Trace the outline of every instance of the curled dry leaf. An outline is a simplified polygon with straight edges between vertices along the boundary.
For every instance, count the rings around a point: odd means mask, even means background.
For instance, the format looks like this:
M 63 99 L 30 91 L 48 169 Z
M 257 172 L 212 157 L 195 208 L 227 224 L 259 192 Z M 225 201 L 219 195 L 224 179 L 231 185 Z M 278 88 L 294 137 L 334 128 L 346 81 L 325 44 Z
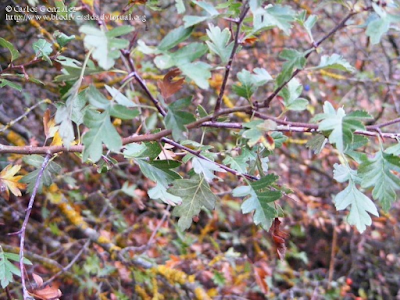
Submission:
M 255 43 L 258 39 L 259 38 L 254 37 L 250 37 L 245 39 L 241 42 L 241 44 L 246 45 L 254 45 Z
M 7 199 L 8 201 L 10 190 L 13 195 L 18 196 L 18 197 L 22 195 L 20 189 L 24 189 L 26 186 L 26 184 L 18 182 L 23 176 L 13 176 L 20 170 L 21 166 L 19 165 L 14 166 L 10 165 L 7 165 L 0 173 L 0 194 L 3 194 L 6 200 Z
M 42 277 L 34 273 L 32 275 L 35 282 L 38 288 L 39 286 L 39 288 L 42 287 L 43 283 L 43 281 Z
M 50 123 L 50 111 L 51 110 L 47 109 L 44 114 L 43 117 L 44 132 L 45 132 L 46 139 L 49 138 L 50 130 L 49 121 Z
M 275 219 L 270 229 L 270 232 L 272 236 L 274 243 L 275 244 L 277 253 L 280 260 L 283 260 L 285 256 L 286 250 L 287 249 L 285 243 L 286 240 L 289 236 L 289 234 L 285 232 L 280 230 L 280 225 L 281 223 L 278 218 L 275 218 Z
M 177 156 L 176 155 L 173 151 L 169 150 L 174 148 L 174 146 L 167 144 L 163 145 L 165 146 L 160 145 L 162 148 L 162 150 L 158 157 L 158 159 L 163 160 L 175 160 L 173 159 Z
M 181 89 L 183 85 L 184 79 L 185 78 L 181 78 L 179 79 L 174 81 L 174 78 L 180 75 L 181 75 L 181 71 L 179 69 L 175 68 L 171 70 L 164 76 L 164 77 L 162 81 L 158 81 L 158 86 L 161 92 L 161 94 L 165 100 L 173 95 Z
M 59 300 L 62 295 L 62 294 L 61 290 L 56 288 L 56 287 L 47 286 L 46 288 L 40 289 L 35 290 L 29 294 L 34 297 L 36 298 L 34 299 L 47 300 Z
M 46 140 L 50 139 L 48 138 L 53 138 L 53 140 L 51 144 L 51 146 L 57 146 L 62 144 L 62 141 L 58 131 L 59 127 L 60 126 L 56 126 L 55 120 L 50 118 L 50 111 L 51 110 L 47 109 L 44 114 L 43 117 L 44 133 L 45 131 Z
M 59 300 L 59 296 L 60 298 L 62 296 L 62 292 L 56 287 L 49 286 L 43 287 L 43 281 L 42 277 L 34 273 L 33 274 L 33 278 L 38 288 L 34 289 L 32 292 L 28 293 L 36 299 L 47 300 Z

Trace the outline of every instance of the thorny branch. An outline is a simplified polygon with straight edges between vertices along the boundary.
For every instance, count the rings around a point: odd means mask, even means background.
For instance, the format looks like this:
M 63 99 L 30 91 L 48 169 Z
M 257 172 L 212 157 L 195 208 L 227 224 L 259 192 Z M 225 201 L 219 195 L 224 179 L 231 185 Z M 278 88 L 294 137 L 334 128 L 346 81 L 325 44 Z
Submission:
M 50 161 L 52 154 L 48 153 L 45 157 L 42 164 L 41 169 L 40 169 L 29 201 L 28 206 L 26 210 L 26 214 L 21 228 L 19 232 L 20 238 L 20 250 L 19 255 L 20 257 L 19 264 L 21 272 L 21 281 L 23 292 L 23 300 L 31 299 L 26 286 L 24 267 L 24 249 L 25 235 L 26 229 L 29 219 L 33 206 L 36 195 L 39 188 L 42 177 L 47 166 Z
M 322 43 L 333 35 L 339 30 L 346 26 L 346 22 L 353 16 L 357 14 L 357 12 L 351 12 L 337 24 L 334 28 L 318 41 L 314 43 L 312 48 L 308 50 L 306 56 L 305 54 L 305 59 L 309 59 L 308 58 Z M 268 107 L 271 105 L 270 104 L 283 88 L 295 77 L 303 70 L 300 69 L 296 69 L 288 80 L 283 83 L 277 88 L 275 90 L 272 94 L 267 97 L 259 107 Z
M 130 68 L 130 72 L 132 72 L 123 80 L 125 81 L 129 79 L 130 78 L 134 78 L 141 87 L 157 109 L 162 116 L 165 117 L 166 113 L 163 107 L 161 106 L 159 101 L 153 96 L 142 77 L 138 74 L 135 68 L 134 63 L 131 57 L 130 56 L 130 52 L 127 50 L 122 50 L 121 52 L 128 62 L 128 64 Z
M 225 68 L 225 72 L 222 85 L 220 91 L 219 95 L 217 99 L 214 111 L 214 113 L 216 113 L 220 110 L 224 94 L 229 76 L 238 46 L 239 46 L 239 39 L 241 26 L 249 10 L 248 1 L 247 1 L 239 18 L 237 22 L 237 27 L 235 36 L 234 41 L 234 45 L 228 62 Z
M 318 125 L 316 124 L 293 122 L 281 120 L 252 110 L 251 106 L 247 105 L 229 109 L 222 109 L 215 115 L 218 116 L 228 115 L 237 112 L 244 112 L 250 115 L 254 114 L 256 116 L 262 119 L 270 119 L 283 126 L 277 128 L 276 131 L 291 132 L 317 132 Z M 39 146 L 35 147 L 31 146 L 10 146 L 0 144 L 0 154 L 12 153 L 21 154 L 41 154 L 67 152 L 71 152 L 82 153 L 84 146 L 80 145 L 67 147 L 61 146 Z M 232 129 L 242 129 L 242 123 L 231 123 L 211 122 L 215 116 L 211 115 L 191 123 L 186 126 L 189 130 L 201 127 L 201 126 L 208 127 Z M 138 135 L 133 135 L 122 139 L 123 145 L 136 142 L 155 141 L 170 135 L 173 131 L 166 129 L 157 133 Z M 400 123 L 400 118 L 381 124 L 367 126 L 366 130 L 356 130 L 355 134 L 370 136 L 378 136 L 377 129 L 394 124 Z M 382 133 L 382 137 L 386 138 L 395 139 L 400 138 L 400 133 Z
M 166 116 L 166 112 L 159 102 L 152 94 L 148 88 L 144 80 L 137 72 L 133 60 L 130 56 L 130 50 L 136 37 L 135 35 L 131 41 L 129 49 L 125 49 L 120 51 L 127 64 L 129 67 L 129 74 L 124 78 L 123 82 L 124 82 L 133 77 L 141 87 L 157 109 L 164 118 Z M 86 3 L 83 7 L 86 11 L 94 17 L 97 17 L 95 13 Z M 99 24 L 106 28 L 104 22 L 99 18 L 95 18 L 98 19 Z
M 166 138 L 162 138 L 161 141 L 162 141 L 176 147 L 176 148 L 187 151 L 187 152 L 192 154 L 204 160 L 211 162 L 215 164 L 226 171 L 239 177 L 242 176 L 247 178 L 248 179 L 253 180 L 257 180 L 259 179 L 255 176 L 250 175 L 246 174 L 243 174 L 224 165 L 213 161 L 202 155 L 197 151 L 191 149 L 180 144 L 175 142 L 172 140 Z

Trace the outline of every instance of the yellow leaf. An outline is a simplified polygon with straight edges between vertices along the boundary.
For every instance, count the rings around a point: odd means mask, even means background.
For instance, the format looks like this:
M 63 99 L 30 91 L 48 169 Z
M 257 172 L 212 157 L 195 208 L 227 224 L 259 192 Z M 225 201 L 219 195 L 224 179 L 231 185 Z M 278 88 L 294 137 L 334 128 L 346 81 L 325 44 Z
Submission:
M 54 135 L 54 137 L 51 144 L 49 145 L 52 146 L 59 146 L 63 144 L 62 139 L 60 135 L 58 130 L 57 130 Z
M 44 113 L 43 120 L 44 128 L 46 139 L 53 138 L 56 133 L 59 127 L 58 125 L 57 127 L 54 118 L 50 120 L 50 111 L 49 109 Z
M 62 194 L 59 189 L 57 185 L 54 183 L 50 185 L 51 186 L 45 189 L 45 190 L 47 198 L 49 199 L 51 203 L 56 204 L 58 204 L 62 202 Z
M 9 165 L 3 169 L 0 173 L 0 192 L 5 192 L 6 198 L 8 201 L 9 197 L 10 190 L 12 194 L 16 196 L 20 196 L 22 195 L 20 189 L 24 189 L 26 186 L 26 184 L 18 182 L 23 176 L 13 176 L 20 170 L 21 166 L 20 165 L 12 166 L 13 165 Z
M 93 0 L 82 0 L 83 3 L 90 6 L 90 8 L 92 8 L 93 10 L 94 5 Z

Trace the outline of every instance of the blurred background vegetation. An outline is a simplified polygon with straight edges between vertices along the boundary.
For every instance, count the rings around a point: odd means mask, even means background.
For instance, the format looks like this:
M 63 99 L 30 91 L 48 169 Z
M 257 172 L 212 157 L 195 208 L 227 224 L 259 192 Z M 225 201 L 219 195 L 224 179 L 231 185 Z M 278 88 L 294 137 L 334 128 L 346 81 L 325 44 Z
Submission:
M 281 203 L 287 214 L 282 220 L 282 228 L 288 233 L 286 257 L 280 262 L 269 233 L 253 225 L 251 216 L 240 213 L 240 199 L 232 198 L 230 191 L 238 185 L 236 178 L 228 174 L 224 175 L 225 186 L 213 185 L 213 190 L 223 199 L 212 213 L 203 212 L 188 232 L 180 232 L 168 206 L 148 199 L 147 191 L 153 184 L 142 176 L 138 167 L 117 156 L 115 162 L 96 166 L 86 165 L 74 154 L 59 155 L 57 162 L 62 168 L 53 185 L 38 196 L 27 230 L 26 255 L 34 264 L 26 267 L 62 291 L 62 299 L 186 299 L 204 291 L 213 299 L 400 299 L 400 204 L 396 202 L 389 213 L 373 219 L 373 225 L 361 235 L 343 221 L 347 213 L 336 211 L 331 198 L 342 189 L 332 176 L 332 166 L 338 160 L 329 148 L 316 155 L 306 148 L 307 134 L 288 134 L 289 139 L 270 159 L 269 168 L 276 171 L 295 193 Z M 327 100 L 352 108 L 366 109 L 375 119 L 370 123 L 394 119 L 400 115 L 400 34 L 393 30 L 373 47 L 363 32 L 364 19 L 356 16 L 351 23 L 323 45 L 324 54 L 341 53 L 358 71 L 353 75 L 316 70 L 301 73 L 298 77 L 304 87 L 303 95 L 311 104 L 305 113 L 291 112 L 286 116 L 294 121 L 305 121 L 322 110 L 322 103 Z M 77 36 L 61 54 L 83 62 L 85 54 L 78 24 L 73 21 L 32 21 L 18 22 L 1 20 L 0 36 L 9 41 L 20 51 L 28 75 L 45 83 L 29 82 L 22 76 L 14 81 L 22 86 L 22 92 L 9 88 L 0 88 L 0 123 L 4 125 L 25 113 L 26 109 L 45 99 L 53 103 L 60 99 L 60 86 L 52 81 L 61 71 L 56 62 L 51 66 L 46 62 L 28 64 L 35 57 L 31 44 L 41 37 L 50 40 L 55 30 Z M 142 18 L 132 21 L 108 21 L 110 28 L 124 24 L 134 25 L 139 39 L 155 46 L 168 32 L 182 24 L 182 17 L 177 14 L 174 1 L 117 1 L 93 1 L 96 14 L 119 14 L 128 7 L 131 14 Z M 273 76 L 279 73 L 282 63 L 277 57 L 283 48 L 308 49 L 311 41 L 296 24 L 288 37 L 275 28 L 244 44 L 235 61 L 231 80 L 240 69 L 266 68 Z M 54 112 L 52 104 L 42 103 L 10 129 L 0 125 L 0 144 L 39 145 L 44 143 L 42 116 L 47 108 Z M 25 194 L 22 198 L 11 197 L 8 202 L 0 196 L 0 242 L 5 252 L 17 252 L 18 236 L 7 234 L 19 230 L 29 196 Z M 345 16 L 346 9 L 335 1 L 278 1 L 283 4 L 318 15 L 319 19 L 313 32 L 316 38 L 323 36 Z M 214 107 L 224 70 L 215 70 L 208 90 L 199 90 L 187 83 L 177 97 L 192 94 L 196 102 L 210 110 Z M 121 247 L 131 247 L 127 254 L 144 260 L 142 265 L 126 265 L 108 253 L 106 248 L 89 242 L 81 224 L 93 229 L 108 243 Z M 152 92 L 157 92 L 157 82 L 165 74 L 154 66 L 151 57 L 134 50 L 133 59 Z M 110 71 L 84 78 L 84 86 L 92 84 L 101 89 L 105 84 L 119 88 L 124 76 Z M 214 146 L 221 153 L 237 146 L 225 130 L 206 132 L 205 142 Z M 10 163 L 21 164 L 21 155 L 1 155 L 0 160 L 1 169 Z M 137 123 L 116 124 L 121 135 L 126 136 L 136 131 Z M 228 86 L 228 98 L 224 105 L 241 105 L 243 100 L 231 93 Z M 205 39 L 206 23 L 192 33 L 192 40 Z M 8 65 L 9 51 L 0 48 L 0 63 L 3 70 Z M 258 90 L 255 98 L 264 99 L 274 86 L 266 85 Z M 144 115 L 149 129 L 156 127 L 157 120 L 148 112 Z M 150 104 L 139 90 L 130 92 L 130 97 L 138 97 L 143 104 Z M 199 8 L 186 2 L 186 14 L 199 14 Z M 278 116 L 281 110 L 280 101 L 275 101 L 269 111 Z M 230 27 L 228 20 L 218 18 L 212 22 L 222 27 Z M 10 292 L 18 298 L 19 284 L 10 285 Z M 202 133 L 200 129 L 191 133 L 192 140 L 200 140 Z M 2 13 L 4 4 L 23 5 L 22 1 L 6 1 L 0 6 Z M 310 56 L 311 64 L 318 65 L 317 57 Z M 7 299 L 6 291 L 0 291 L 0 299 Z M 39 4 L 53 6 L 51 0 Z M 69 270 L 60 271 L 72 261 Z

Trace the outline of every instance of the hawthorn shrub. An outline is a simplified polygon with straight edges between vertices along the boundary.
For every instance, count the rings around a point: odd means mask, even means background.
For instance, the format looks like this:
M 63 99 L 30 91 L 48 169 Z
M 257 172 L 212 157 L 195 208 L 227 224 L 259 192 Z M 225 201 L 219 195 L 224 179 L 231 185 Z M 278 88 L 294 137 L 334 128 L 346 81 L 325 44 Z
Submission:
M 399 77 L 399 1 L 146 1 L 115 2 L 101 4 L 89 0 L 40 2 L 31 0 L 26 3 L 10 2 L 2 21 L 0 87 L 1 213 L 0 283 L 4 291 L 2 298 L 49 299 L 288 299 L 295 296 L 317 299 L 353 298 L 392 299 L 399 295 L 399 232 L 397 194 L 400 188 Z

